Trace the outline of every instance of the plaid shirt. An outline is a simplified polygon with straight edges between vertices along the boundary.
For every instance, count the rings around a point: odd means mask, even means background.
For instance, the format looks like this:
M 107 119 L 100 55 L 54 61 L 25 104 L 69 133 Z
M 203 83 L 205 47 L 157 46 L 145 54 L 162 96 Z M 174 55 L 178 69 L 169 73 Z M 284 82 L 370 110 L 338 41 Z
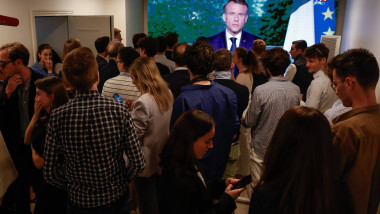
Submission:
M 126 106 L 122 103 L 100 96 L 99 91 L 89 91 L 87 92 L 78 92 L 75 97 L 66 104 L 57 109 L 52 112 L 47 130 L 45 153 L 44 177 L 47 182 L 59 187 L 67 190 L 70 198 L 71 202 L 80 207 L 88 208 L 100 206 L 109 204 L 128 194 L 128 183 L 145 168 L 145 157 L 140 147 L 130 114 Z M 130 166 L 126 167 L 123 157 L 123 152 L 127 155 Z

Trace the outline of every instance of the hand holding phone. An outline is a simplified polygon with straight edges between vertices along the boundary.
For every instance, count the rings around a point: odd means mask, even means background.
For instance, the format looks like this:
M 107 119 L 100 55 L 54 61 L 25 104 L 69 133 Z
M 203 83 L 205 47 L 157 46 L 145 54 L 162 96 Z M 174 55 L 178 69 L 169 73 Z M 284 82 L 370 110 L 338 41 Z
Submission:
M 122 99 L 116 92 L 113 96 L 116 100 L 122 102 L 126 104 L 128 109 L 129 109 L 129 105 L 128 102 L 125 102 L 124 99 Z
M 252 178 L 251 175 L 249 175 L 245 177 L 237 182 L 233 184 L 231 185 L 233 185 L 231 189 L 231 190 L 243 188 L 247 185 L 251 183 L 252 182 Z
M 116 93 L 112 96 L 118 101 L 123 102 L 124 100 Z

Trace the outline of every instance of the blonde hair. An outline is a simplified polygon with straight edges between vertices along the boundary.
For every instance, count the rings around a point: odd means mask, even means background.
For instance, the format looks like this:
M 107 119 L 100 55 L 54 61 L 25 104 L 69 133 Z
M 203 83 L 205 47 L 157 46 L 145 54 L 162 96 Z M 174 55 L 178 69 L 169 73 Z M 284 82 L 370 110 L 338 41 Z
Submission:
M 156 65 L 153 60 L 152 60 L 147 57 L 140 57 L 134 61 L 129 70 L 131 75 L 140 83 L 139 88 L 141 94 L 149 93 L 152 96 L 161 112 L 165 112 L 170 109 L 173 104 L 174 99 L 172 94 L 169 89 L 167 84 L 162 78 Z

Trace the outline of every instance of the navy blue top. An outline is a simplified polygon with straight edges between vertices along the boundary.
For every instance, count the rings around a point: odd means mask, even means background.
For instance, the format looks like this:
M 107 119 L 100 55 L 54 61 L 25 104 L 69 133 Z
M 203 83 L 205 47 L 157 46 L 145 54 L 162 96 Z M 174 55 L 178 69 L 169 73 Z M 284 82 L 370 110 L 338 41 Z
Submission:
M 56 76 L 55 73 L 48 73 L 46 69 L 42 68 L 38 61 L 31 67 L 31 69 L 44 76 Z
M 233 135 L 237 133 L 240 122 L 237 113 L 237 99 L 235 93 L 230 89 L 215 82 L 211 81 L 211 85 L 188 85 L 182 87 L 180 95 L 175 99 L 170 127 L 173 127 L 174 123 L 183 112 L 192 109 L 198 109 L 203 111 L 212 116 L 215 121 L 215 134 L 213 140 L 213 146 L 200 161 L 200 165 L 205 173 L 206 177 L 208 181 L 215 181 L 220 180 L 224 172 L 231 146 Z

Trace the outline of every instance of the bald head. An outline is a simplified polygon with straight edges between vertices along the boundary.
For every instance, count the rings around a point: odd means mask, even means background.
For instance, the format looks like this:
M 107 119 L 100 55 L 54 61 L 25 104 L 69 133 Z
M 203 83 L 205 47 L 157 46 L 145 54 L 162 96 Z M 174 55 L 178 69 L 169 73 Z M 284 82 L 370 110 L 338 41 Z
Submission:
M 173 51 L 173 59 L 177 67 L 185 67 L 186 65 L 186 59 L 185 54 L 186 50 L 189 46 L 188 43 L 184 42 L 175 46 L 174 50 Z
M 124 48 L 124 46 L 121 42 L 117 41 L 111 41 L 108 46 L 107 49 L 108 54 L 110 58 L 116 58 L 119 51 L 123 46 Z

